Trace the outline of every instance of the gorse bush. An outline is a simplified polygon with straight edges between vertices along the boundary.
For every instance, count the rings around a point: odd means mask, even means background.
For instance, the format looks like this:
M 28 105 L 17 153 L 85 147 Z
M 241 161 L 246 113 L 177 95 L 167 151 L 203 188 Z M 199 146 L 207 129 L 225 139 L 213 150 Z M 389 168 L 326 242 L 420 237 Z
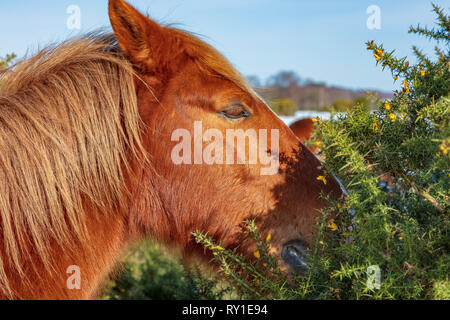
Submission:
M 102 299 L 107 300 L 198 300 L 206 299 L 215 300 L 231 297 L 231 288 L 225 285 L 221 285 L 219 280 L 212 276 L 208 277 L 205 272 L 198 268 L 193 268 L 189 271 L 185 270 L 180 257 L 157 244 L 152 242 L 147 242 L 134 248 L 123 260 L 118 271 L 122 274 L 119 278 L 109 281 L 106 285 Z
M 345 112 L 349 111 L 355 107 L 356 106 L 364 107 L 368 110 L 370 109 L 372 104 L 370 100 L 369 96 L 359 96 L 351 100 L 339 99 L 333 102 L 331 108 L 325 108 L 325 111 Z
M 10 66 L 13 63 L 17 56 L 13 53 L 14 54 L 7 54 L 6 57 L 0 57 L 0 69 L 3 68 Z
M 346 114 L 336 115 L 329 121 L 316 121 L 318 129 L 314 140 L 320 141 L 325 159 L 323 166 L 328 173 L 336 175 L 346 186 L 349 193 L 344 202 L 330 202 L 330 208 L 323 211 L 317 225 L 316 240 L 310 249 L 309 262 L 311 270 L 303 277 L 293 276 L 289 282 L 278 268 L 273 257 L 268 254 L 269 239 L 261 239 L 253 223 L 248 221 L 249 241 L 257 241 L 256 262 L 251 262 L 233 251 L 227 250 L 200 232 L 194 233 L 197 241 L 213 252 L 215 262 L 220 265 L 220 272 L 239 293 L 242 298 L 275 299 L 450 299 L 450 223 L 449 218 L 450 152 L 450 20 L 443 10 L 433 5 L 439 25 L 434 29 L 412 27 L 409 32 L 425 36 L 442 44 L 446 51 L 436 48 L 436 59 L 428 58 L 417 47 L 412 48 L 418 62 L 414 65 L 406 58 L 396 58 L 393 52 L 371 41 L 366 46 L 381 67 L 390 71 L 395 81 L 400 81 L 402 89 L 395 92 L 393 100 L 378 101 L 376 111 L 370 112 L 366 106 L 359 104 Z
M 380 298 L 448 298 L 450 266 L 450 228 L 448 212 L 449 206 L 450 166 L 448 151 L 450 146 L 449 123 L 450 91 L 449 52 L 443 52 L 436 46 L 437 60 L 433 61 L 414 48 L 418 62 L 414 66 L 405 58 L 395 58 L 394 51 L 386 52 L 382 45 L 378 45 L 371 41 L 366 44 L 380 66 L 390 70 L 395 80 L 402 82 L 402 91 L 396 91 L 392 100 L 380 102 L 378 110 L 372 114 L 360 108 L 327 123 L 320 123 L 317 138 L 324 142 L 325 166 L 328 171 L 336 174 L 350 190 L 350 199 L 342 206 L 337 237 L 328 242 L 329 249 L 325 253 L 331 263 L 327 270 L 324 263 L 322 270 L 339 276 L 344 282 L 335 282 L 333 287 L 340 297 L 351 298 L 367 297 Z M 439 29 L 410 28 L 410 32 L 420 34 L 441 41 L 448 50 L 450 26 L 449 19 L 439 7 L 433 6 L 439 21 Z M 375 291 L 367 290 L 354 270 L 364 270 L 367 265 L 377 265 L 381 268 L 383 280 L 380 289 Z M 352 208 L 354 215 L 346 214 Z M 352 241 L 346 241 L 350 236 Z

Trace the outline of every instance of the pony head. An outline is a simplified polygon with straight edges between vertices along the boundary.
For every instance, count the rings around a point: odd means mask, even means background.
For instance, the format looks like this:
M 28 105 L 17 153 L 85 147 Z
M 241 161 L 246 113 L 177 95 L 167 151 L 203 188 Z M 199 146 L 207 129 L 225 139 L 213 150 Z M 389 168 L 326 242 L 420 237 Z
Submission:
M 123 0 L 109 0 L 109 13 L 112 26 L 123 53 L 134 67 L 139 112 L 143 122 L 142 143 L 148 155 L 148 163 L 136 162 L 132 167 L 136 179 L 130 179 L 132 197 L 130 212 L 131 227 L 135 234 L 151 236 L 183 248 L 188 254 L 199 250 L 191 234 L 197 230 L 205 231 L 224 246 L 236 248 L 249 256 L 253 255 L 254 245 L 245 240 L 247 235 L 243 230 L 243 221 L 254 219 L 263 235 L 271 235 L 271 251 L 280 257 L 280 263 L 299 272 L 304 269 L 303 253 L 314 235 L 316 219 L 326 204 L 321 195 L 340 196 L 341 190 L 336 180 L 320 170 L 320 163 L 310 150 L 300 143 L 294 134 L 268 107 L 227 60 L 211 46 L 190 33 L 168 26 L 164 26 L 145 16 Z

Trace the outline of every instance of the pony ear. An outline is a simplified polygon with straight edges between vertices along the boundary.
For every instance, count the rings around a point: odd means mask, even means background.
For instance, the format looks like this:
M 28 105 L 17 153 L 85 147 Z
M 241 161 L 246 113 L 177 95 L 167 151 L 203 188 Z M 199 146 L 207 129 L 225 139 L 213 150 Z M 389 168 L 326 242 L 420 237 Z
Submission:
M 109 15 L 112 27 L 117 38 L 119 44 L 128 59 L 143 71 L 150 71 L 155 64 L 155 57 L 152 57 L 152 48 L 152 44 L 159 46 L 165 41 L 164 33 L 164 28 L 156 22 L 150 19 L 142 14 L 132 6 L 125 1 L 121 0 L 109 0 Z

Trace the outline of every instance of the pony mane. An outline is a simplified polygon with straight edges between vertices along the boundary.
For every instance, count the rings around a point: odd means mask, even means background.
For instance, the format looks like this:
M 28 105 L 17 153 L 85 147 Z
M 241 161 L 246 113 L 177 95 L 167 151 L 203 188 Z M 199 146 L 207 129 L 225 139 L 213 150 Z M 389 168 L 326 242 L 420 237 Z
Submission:
M 37 256 L 47 269 L 51 269 L 49 247 L 54 242 L 64 248 L 71 241 L 86 242 L 86 203 L 105 213 L 120 208 L 126 195 L 124 176 L 131 154 L 139 155 L 141 121 L 139 116 L 132 68 L 129 62 L 121 55 L 113 35 L 96 33 L 67 41 L 57 46 L 50 46 L 31 57 L 0 73 L 0 234 L 3 246 L 0 250 L 0 292 L 12 295 L 6 272 L 6 266 L 24 277 L 24 260 L 32 255 Z

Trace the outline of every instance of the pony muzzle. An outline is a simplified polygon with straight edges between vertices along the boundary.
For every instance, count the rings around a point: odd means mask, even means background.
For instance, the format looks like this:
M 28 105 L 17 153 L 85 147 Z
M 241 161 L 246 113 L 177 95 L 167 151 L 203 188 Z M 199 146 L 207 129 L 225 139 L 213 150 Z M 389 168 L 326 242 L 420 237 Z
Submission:
M 306 261 L 307 255 L 307 251 L 305 246 L 302 241 L 298 240 L 294 240 L 296 241 L 291 241 L 287 243 L 283 246 L 281 257 L 284 262 L 289 268 L 292 271 L 300 275 L 305 274 L 310 268 Z

